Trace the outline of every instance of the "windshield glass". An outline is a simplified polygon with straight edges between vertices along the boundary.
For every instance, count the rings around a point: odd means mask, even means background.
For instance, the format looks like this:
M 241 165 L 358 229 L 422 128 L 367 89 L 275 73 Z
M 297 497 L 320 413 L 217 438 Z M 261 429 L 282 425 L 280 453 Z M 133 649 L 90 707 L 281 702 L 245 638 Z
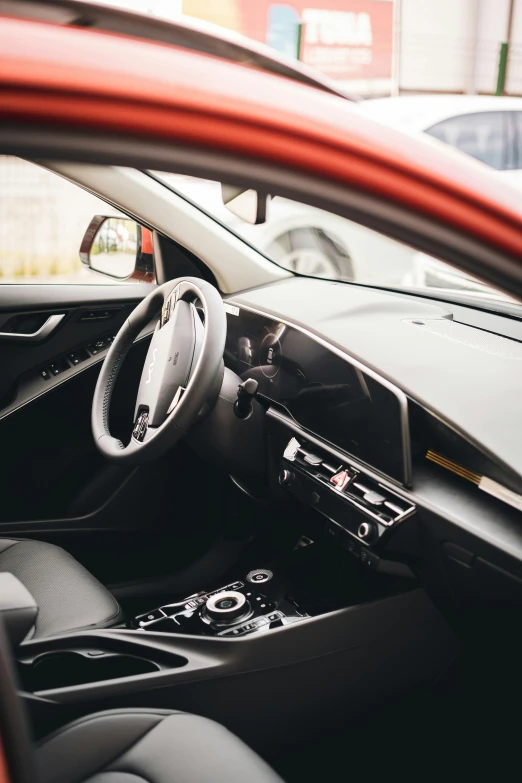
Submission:
M 220 182 L 161 172 L 152 172 L 156 177 L 235 233 L 272 261 L 293 272 L 308 276 L 375 286 L 444 295 L 484 303 L 500 302 L 518 305 L 516 300 L 439 260 L 338 215 L 281 197 L 274 197 L 270 202 L 267 221 L 256 226 L 246 222 L 229 211 L 222 201 Z

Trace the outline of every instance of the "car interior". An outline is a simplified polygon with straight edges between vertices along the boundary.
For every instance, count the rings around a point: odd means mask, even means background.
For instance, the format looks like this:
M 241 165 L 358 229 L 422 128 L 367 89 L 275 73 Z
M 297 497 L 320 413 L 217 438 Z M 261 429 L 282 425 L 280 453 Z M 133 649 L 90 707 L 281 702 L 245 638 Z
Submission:
M 413 290 L 388 282 L 370 284 L 302 275 L 277 264 L 230 225 L 153 173 L 158 170 L 223 184 L 221 207 L 248 224 L 262 224 L 268 217 L 271 194 L 343 216 L 409 248 L 401 264 L 420 251 L 503 288 L 493 252 L 449 229 L 439 232 L 390 206 L 298 175 L 208 153 L 123 141 L 117 149 L 101 137 L 57 132 L 53 136 L 0 136 L 1 154 L 16 156 L 104 202 L 85 222 L 77 249 L 82 276 L 60 281 L 0 281 L 0 435 L 3 447 L 0 517 L 0 733 L 14 783 L 131 783 L 137 781 L 302 781 L 383 774 L 476 773 L 491 753 L 498 772 L 517 756 L 522 560 L 521 342 L 520 293 L 429 288 Z M 482 273 L 488 266 L 497 269 L 497 280 Z
M 120 178 L 121 199 L 106 191 L 107 203 L 130 217 L 92 217 L 78 252 L 89 274 L 114 274 L 110 284 L 0 285 L 1 432 L 5 453 L 1 475 L 0 608 L 13 651 L 18 686 L 34 739 L 43 742 L 36 755 L 53 771 L 66 748 L 101 743 L 99 763 L 79 752 L 63 780 L 83 780 L 120 758 L 123 770 L 139 769 L 174 725 L 175 743 L 158 753 L 164 764 L 195 751 L 192 736 L 223 749 L 224 759 L 245 757 L 237 779 L 278 779 L 239 742 L 243 740 L 287 780 L 311 780 L 337 769 L 348 737 L 364 756 L 374 746 L 376 725 L 385 725 L 390 748 L 407 728 L 423 750 L 428 726 L 450 743 L 464 715 L 475 732 L 503 699 L 499 681 L 517 693 L 511 678 L 520 647 L 516 626 L 522 592 L 519 554 L 522 466 L 518 438 L 521 328 L 514 304 L 460 304 L 433 291 L 423 294 L 295 276 L 260 257 L 252 263 L 253 248 L 243 243 L 243 274 L 264 276 L 270 264 L 276 279 L 224 294 L 234 264 L 220 266 L 219 240 L 237 248 L 238 236 L 143 171 L 139 174 L 157 190 L 147 202 L 151 214 L 165 199 L 200 225 L 191 249 L 167 235 L 148 221 L 134 222 L 140 206 L 126 184 L 139 173 L 115 168 L 111 182 Z M 46 167 L 85 184 L 100 175 L 100 166 L 46 162 Z M 214 262 L 207 263 L 208 246 L 215 248 Z

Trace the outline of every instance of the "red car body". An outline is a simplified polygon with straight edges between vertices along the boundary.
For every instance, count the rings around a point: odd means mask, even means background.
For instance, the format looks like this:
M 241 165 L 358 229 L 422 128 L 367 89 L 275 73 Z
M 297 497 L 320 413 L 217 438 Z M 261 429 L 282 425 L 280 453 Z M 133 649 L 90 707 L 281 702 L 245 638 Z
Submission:
M 4 18 L 0 28 L 0 99 L 3 121 L 49 128 L 73 128 L 171 142 L 201 149 L 211 149 L 311 174 L 387 200 L 450 226 L 516 258 L 522 256 L 522 214 L 516 201 L 515 192 L 472 161 L 420 139 L 410 138 L 364 118 L 350 102 L 286 79 L 209 56 L 140 39 L 46 23 Z

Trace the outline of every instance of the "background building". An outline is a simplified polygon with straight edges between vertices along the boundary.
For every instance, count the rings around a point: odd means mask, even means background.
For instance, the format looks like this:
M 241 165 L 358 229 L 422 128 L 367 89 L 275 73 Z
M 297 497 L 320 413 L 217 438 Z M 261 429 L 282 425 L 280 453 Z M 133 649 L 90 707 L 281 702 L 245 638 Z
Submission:
M 185 15 L 202 19 L 248 36 L 292 57 L 299 55 L 303 61 L 317 68 L 351 92 L 364 97 L 424 92 L 479 93 L 493 94 L 496 90 L 501 43 L 510 40 L 505 93 L 522 96 L 522 0 L 284 0 L 280 3 L 273 0 L 96 0 L 109 4 L 171 19 Z M 83 233 L 94 213 L 110 214 L 111 210 L 96 198 L 33 164 L 10 158 L 0 158 L 0 276 L 2 282 L 67 281 L 84 277 L 86 281 L 95 281 L 79 262 L 78 251 Z

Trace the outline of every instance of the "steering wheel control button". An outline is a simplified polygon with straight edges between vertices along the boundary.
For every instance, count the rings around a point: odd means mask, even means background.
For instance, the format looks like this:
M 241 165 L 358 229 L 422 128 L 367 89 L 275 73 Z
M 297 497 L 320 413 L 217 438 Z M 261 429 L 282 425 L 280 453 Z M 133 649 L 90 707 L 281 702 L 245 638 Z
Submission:
M 249 603 L 245 595 L 239 592 L 230 590 L 225 590 L 208 598 L 204 611 L 207 617 L 216 622 L 224 624 L 234 623 L 241 619 L 246 618 L 252 611 Z
M 330 478 L 330 483 L 334 485 L 339 491 L 342 491 L 350 482 L 351 477 L 349 472 L 346 470 L 342 470 Z
M 164 304 L 161 323 L 161 327 L 165 326 L 168 322 L 170 318 L 172 305 L 172 294 L 166 300 Z
M 267 334 L 263 340 L 259 352 L 259 365 L 262 372 L 265 376 L 270 379 L 275 377 L 279 371 L 282 361 L 282 352 L 281 345 L 276 334 Z
M 148 427 L 148 423 L 149 419 L 148 412 L 144 411 L 138 417 L 135 424 L 132 434 L 136 441 L 143 442 Z
M 267 569 L 256 569 L 248 573 L 246 578 L 248 582 L 255 584 L 260 584 L 265 583 L 269 581 L 273 578 L 273 572 Z

